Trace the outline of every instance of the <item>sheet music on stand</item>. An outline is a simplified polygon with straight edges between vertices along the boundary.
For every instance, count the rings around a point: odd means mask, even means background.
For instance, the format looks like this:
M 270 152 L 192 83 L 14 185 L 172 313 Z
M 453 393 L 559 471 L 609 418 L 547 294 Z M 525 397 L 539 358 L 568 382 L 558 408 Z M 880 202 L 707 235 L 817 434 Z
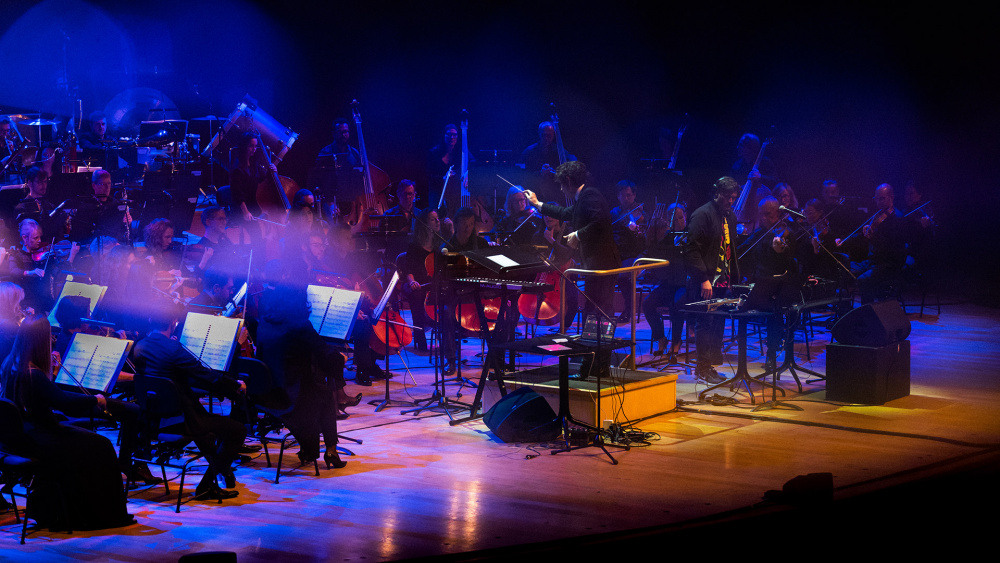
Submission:
M 373 317 L 372 322 L 376 324 L 379 320 L 400 278 L 398 270 L 393 273 L 392 277 L 386 288 L 386 289 L 383 295 L 373 312 Z
M 133 345 L 133 341 L 80 333 L 76 333 L 73 338 L 62 362 L 62 368 L 56 376 L 55 383 L 76 389 L 82 387 L 93 393 L 107 393 L 112 389 Z
M 242 325 L 243 320 L 192 312 L 188 312 L 179 342 L 202 362 L 213 370 L 222 371 L 228 370 Z
M 58 307 L 64 297 L 73 296 L 82 296 L 90 299 L 90 307 L 91 315 L 96 310 L 100 302 L 103 298 L 107 290 L 107 286 L 66 281 L 60 294 L 48 317 L 50 325 L 54 327 L 60 327 L 55 317 Z
M 362 296 L 361 292 L 316 285 L 307 285 L 307 291 L 308 301 L 311 308 L 309 320 L 315 329 L 321 336 L 341 340 L 347 340 L 353 329 Z

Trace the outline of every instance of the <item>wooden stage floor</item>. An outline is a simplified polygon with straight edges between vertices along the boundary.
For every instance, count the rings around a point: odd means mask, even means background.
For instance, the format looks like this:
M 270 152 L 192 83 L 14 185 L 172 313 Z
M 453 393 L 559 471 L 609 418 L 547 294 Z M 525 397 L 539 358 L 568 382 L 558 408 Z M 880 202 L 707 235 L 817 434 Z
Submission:
M 730 407 L 696 403 L 698 390 L 691 374 L 680 373 L 677 394 L 684 407 L 634 424 L 649 436 L 648 446 L 614 452 L 620 463 L 614 466 L 597 448 L 550 456 L 547 445 L 501 443 L 480 420 L 452 427 L 440 412 L 401 416 L 399 406 L 379 412 L 362 403 L 341 426 L 341 433 L 364 440 L 362 446 L 343 442 L 356 453 L 343 470 L 323 470 L 317 478 L 309 467 L 286 474 L 276 486 L 262 455 L 237 470 L 239 498 L 222 504 L 192 501 L 175 514 L 160 485 L 131 493 L 129 507 L 139 523 L 119 530 L 65 534 L 35 531 L 21 547 L 12 512 L 0 515 L 0 559 L 12 561 L 175 561 L 183 554 L 213 550 L 236 551 L 241 562 L 308 561 L 378 561 L 440 556 L 450 560 L 545 559 L 568 555 L 634 557 L 654 549 L 662 556 L 722 554 L 735 556 L 832 552 L 895 553 L 900 541 L 916 554 L 929 545 L 969 545 L 971 528 L 992 523 L 991 517 L 969 515 L 970 506 L 988 508 L 997 495 L 1000 380 L 1000 312 L 971 305 L 946 305 L 941 316 L 912 316 L 912 395 L 881 406 L 844 406 L 826 402 L 823 385 L 810 385 L 799 395 L 788 377 L 782 381 L 791 401 L 805 409 L 750 412 L 747 395 Z M 762 502 L 763 495 L 801 474 L 832 472 L 835 504 L 795 510 Z M 432 377 L 426 356 L 408 355 L 414 378 L 403 377 L 394 358 L 390 390 L 394 400 L 427 397 Z M 826 331 L 813 340 L 813 360 L 802 364 L 824 372 Z M 381 398 L 381 385 L 366 388 L 349 385 L 348 392 L 364 391 L 366 400 Z M 759 352 L 751 351 L 751 373 L 761 373 Z M 478 341 L 466 344 L 466 358 L 478 351 Z M 648 328 L 643 321 L 640 334 L 648 353 Z M 465 389 L 463 399 L 471 400 L 474 390 Z

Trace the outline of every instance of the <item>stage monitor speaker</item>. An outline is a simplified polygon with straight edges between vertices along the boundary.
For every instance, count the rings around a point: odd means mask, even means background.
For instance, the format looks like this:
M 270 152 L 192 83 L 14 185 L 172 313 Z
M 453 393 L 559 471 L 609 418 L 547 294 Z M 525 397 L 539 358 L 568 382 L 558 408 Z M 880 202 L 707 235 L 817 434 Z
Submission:
M 826 397 L 830 401 L 875 405 L 880 405 L 892 400 L 910 395 L 910 341 L 904 340 L 900 342 L 879 347 L 852 346 L 832 343 L 827 346 Z
M 528 387 L 522 387 L 504 396 L 483 417 L 485 423 L 494 434 L 504 442 L 541 442 L 557 438 L 561 431 L 559 422 L 554 411 L 544 398 Z
M 837 343 L 854 346 L 878 347 L 905 340 L 909 336 L 911 329 L 910 322 L 897 300 L 889 300 L 876 303 L 864 305 L 850 311 L 841 318 L 832 328 L 832 336 Z

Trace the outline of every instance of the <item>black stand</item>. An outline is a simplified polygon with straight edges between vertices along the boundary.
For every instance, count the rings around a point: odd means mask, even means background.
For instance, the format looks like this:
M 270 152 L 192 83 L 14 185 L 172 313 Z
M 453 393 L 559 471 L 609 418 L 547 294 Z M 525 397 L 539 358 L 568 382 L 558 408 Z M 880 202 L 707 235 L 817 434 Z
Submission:
M 788 314 L 795 320 L 789 320 L 786 326 L 783 363 L 772 371 L 768 371 L 757 377 L 762 378 L 773 374 L 775 383 L 783 371 L 789 371 L 797 384 L 798 392 L 802 392 L 802 384 L 796 370 L 812 375 L 819 379 L 809 381 L 820 381 L 825 380 L 825 375 L 801 366 L 797 364 L 794 354 L 794 331 L 801 319 L 801 314 L 804 310 L 838 302 L 840 298 L 810 302 L 788 308 Z
M 732 391 L 741 387 L 745 388 L 751 399 L 751 403 L 755 403 L 755 396 L 750 387 L 751 382 L 766 387 L 770 387 L 775 391 L 780 391 L 783 397 L 786 392 L 776 385 L 750 377 L 747 366 L 747 320 L 752 317 L 769 316 L 775 313 L 752 311 L 739 313 L 719 312 L 704 312 L 690 311 L 689 314 L 721 315 L 734 317 L 738 322 L 738 365 L 735 377 L 711 386 L 699 393 L 699 400 L 704 400 L 705 395 L 711 391 L 724 386 L 729 386 Z

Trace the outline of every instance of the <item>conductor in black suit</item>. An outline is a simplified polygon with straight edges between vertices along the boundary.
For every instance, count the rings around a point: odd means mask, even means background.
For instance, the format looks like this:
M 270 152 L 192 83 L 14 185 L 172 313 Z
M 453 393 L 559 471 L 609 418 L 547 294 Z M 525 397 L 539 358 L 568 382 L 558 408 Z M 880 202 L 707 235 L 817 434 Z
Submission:
M 556 168 L 556 179 L 571 206 L 564 207 L 551 203 L 541 203 L 532 191 L 525 192 L 529 203 L 539 209 L 543 215 L 569 222 L 569 233 L 565 238 L 566 245 L 579 251 L 583 268 L 593 270 L 616 269 L 622 264 L 619 250 L 614 242 L 609 204 L 604 196 L 597 188 L 587 185 L 588 175 L 586 166 L 581 161 L 569 161 Z M 616 275 L 586 278 L 585 293 L 587 298 L 583 315 L 598 313 L 603 320 L 611 320 Z M 587 372 L 582 370 L 581 375 L 585 377 Z M 590 368 L 585 364 L 584 369 Z

